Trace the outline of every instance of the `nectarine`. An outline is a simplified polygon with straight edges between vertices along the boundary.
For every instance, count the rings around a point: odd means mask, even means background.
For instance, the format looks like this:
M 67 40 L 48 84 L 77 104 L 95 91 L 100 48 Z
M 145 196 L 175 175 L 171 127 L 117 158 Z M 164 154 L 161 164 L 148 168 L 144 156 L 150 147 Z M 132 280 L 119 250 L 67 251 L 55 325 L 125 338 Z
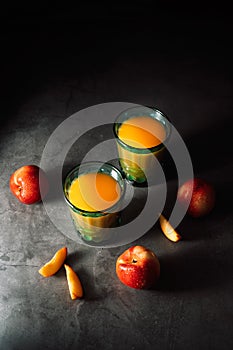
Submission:
M 178 189 L 177 198 L 178 202 L 182 205 L 187 203 L 190 201 L 187 212 L 189 215 L 195 218 L 202 217 L 210 213 L 215 205 L 215 190 L 212 184 L 203 179 L 199 178 L 195 178 L 186 182 Z
M 118 258 L 116 262 L 116 273 L 120 281 L 124 284 L 132 288 L 140 289 L 144 289 L 152 287 L 158 279 L 160 275 L 160 265 L 159 261 L 157 257 L 153 251 L 143 246 L 132 246 L 122 253 Z
M 64 263 L 67 256 L 67 249 L 65 246 L 57 251 L 50 261 L 49 260 L 46 264 L 42 266 L 38 272 L 44 277 L 49 277 L 53 275 L 61 268 Z
M 46 194 L 48 190 L 48 181 L 46 176 L 43 170 L 39 167 L 35 165 L 25 165 L 18 169 L 11 175 L 9 185 L 11 191 L 16 198 L 21 202 L 25 204 L 33 204 L 41 201 L 42 195 Z
M 67 278 L 68 286 L 71 298 L 72 299 L 82 298 L 83 294 L 83 290 L 81 282 L 78 276 L 75 272 L 69 265 L 65 264 L 64 265 L 65 269 Z
M 166 218 L 161 214 L 159 218 L 161 228 L 165 236 L 170 240 L 174 242 L 177 242 L 182 239 L 181 238 L 180 234 L 174 229 Z

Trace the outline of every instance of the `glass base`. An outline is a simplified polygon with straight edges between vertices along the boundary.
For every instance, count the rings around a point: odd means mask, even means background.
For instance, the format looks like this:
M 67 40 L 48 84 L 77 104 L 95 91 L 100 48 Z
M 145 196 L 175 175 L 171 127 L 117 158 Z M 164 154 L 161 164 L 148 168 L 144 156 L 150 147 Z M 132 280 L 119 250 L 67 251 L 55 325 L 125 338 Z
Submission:
M 144 173 L 141 170 L 139 176 L 139 171 L 134 171 L 131 169 L 126 168 L 123 166 L 122 165 L 120 161 L 119 160 L 119 165 L 122 173 L 124 177 L 130 185 L 132 185 L 136 187 L 147 187 L 148 185 L 147 180 Z
M 111 228 L 114 228 L 120 226 L 121 222 L 121 217 L 120 213 L 118 213 L 113 224 L 111 226 L 102 228 L 97 226 L 92 226 L 92 228 L 87 228 L 82 227 L 76 223 L 74 219 L 73 220 L 74 225 L 78 235 L 81 239 L 83 241 L 87 244 L 89 245 L 96 246 L 100 245 L 101 246 L 106 242 L 108 242 L 111 238 Z

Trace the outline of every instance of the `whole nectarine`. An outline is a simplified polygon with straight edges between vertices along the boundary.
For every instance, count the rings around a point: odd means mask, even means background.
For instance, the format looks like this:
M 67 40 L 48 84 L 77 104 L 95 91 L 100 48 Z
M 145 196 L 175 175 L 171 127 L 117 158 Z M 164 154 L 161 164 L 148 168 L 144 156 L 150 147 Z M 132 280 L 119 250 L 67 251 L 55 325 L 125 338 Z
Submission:
M 152 287 L 158 279 L 160 275 L 160 265 L 159 261 L 157 257 L 153 251 L 143 246 L 132 246 L 122 253 L 118 258 L 116 262 L 116 273 L 120 281 L 124 284 L 132 288 L 141 289 L 146 289 Z
M 178 190 L 177 198 L 181 205 L 187 203 L 190 201 L 187 212 L 191 216 L 195 218 L 202 217 L 210 213 L 215 205 L 215 190 L 212 184 L 203 179 L 195 177 L 197 178 L 186 181 Z
M 18 169 L 11 175 L 9 185 L 11 191 L 16 198 L 21 202 L 25 204 L 33 204 L 37 202 L 41 201 L 42 195 L 44 196 L 48 190 L 48 181 L 46 176 L 43 170 L 39 167 L 35 165 L 25 165 Z

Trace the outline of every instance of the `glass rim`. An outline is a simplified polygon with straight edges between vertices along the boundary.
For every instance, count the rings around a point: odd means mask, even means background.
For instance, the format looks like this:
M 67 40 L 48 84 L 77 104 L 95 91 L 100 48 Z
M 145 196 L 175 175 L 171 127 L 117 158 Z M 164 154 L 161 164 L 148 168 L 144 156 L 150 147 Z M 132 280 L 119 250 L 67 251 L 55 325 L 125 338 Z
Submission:
M 124 179 L 120 170 L 110 163 L 108 162 L 93 161 L 89 161 L 87 162 L 79 163 L 79 164 L 75 166 L 68 172 L 63 181 L 63 192 L 65 200 L 69 207 L 77 213 L 78 213 L 83 216 L 96 217 L 104 216 L 112 213 L 116 213 L 120 211 L 114 211 L 122 200 L 124 196 L 126 189 L 126 184 Z M 120 178 L 121 182 L 122 182 L 123 186 L 119 184 L 121 191 L 120 196 L 116 203 L 115 203 L 111 206 L 103 210 L 90 211 L 79 208 L 74 205 L 69 199 L 66 194 L 66 185 L 69 178 L 76 171 L 83 166 L 87 166 L 89 165 L 100 165 L 99 170 L 102 166 L 106 166 L 110 168 L 115 171 Z M 119 180 L 115 179 L 118 184 Z M 112 177 L 110 174 L 108 175 Z
M 117 141 L 123 148 L 128 149 L 132 152 L 137 153 L 146 154 L 153 153 L 162 149 L 165 145 L 170 137 L 171 131 L 170 121 L 166 114 L 162 112 L 162 111 L 154 107 L 142 106 L 134 106 L 136 107 L 131 107 L 127 109 L 122 112 L 117 116 L 113 125 L 113 131 Z M 120 139 L 117 132 L 116 127 L 119 124 L 123 124 L 118 122 L 118 121 L 122 115 L 128 111 L 139 108 L 143 108 L 144 107 L 150 109 L 155 112 L 159 114 L 163 119 L 166 122 L 164 123 L 160 120 L 150 115 L 147 116 L 153 118 L 162 123 L 166 131 L 166 137 L 164 141 L 155 146 L 141 148 L 129 145 Z M 130 116 L 127 120 L 133 117 L 134 116 Z

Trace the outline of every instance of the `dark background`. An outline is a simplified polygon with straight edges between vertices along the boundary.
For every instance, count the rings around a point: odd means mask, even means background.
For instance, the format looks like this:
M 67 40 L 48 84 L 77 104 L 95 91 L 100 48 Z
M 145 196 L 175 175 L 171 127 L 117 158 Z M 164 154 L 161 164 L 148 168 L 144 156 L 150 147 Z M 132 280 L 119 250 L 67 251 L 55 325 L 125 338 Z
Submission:
M 83 1 L 75 4 L 47 5 L 42 2 L 1 5 L 1 67 L 1 114 L 0 143 L 2 196 L 0 237 L 1 241 L 1 300 L 3 321 L 0 325 L 0 348 L 4 350 L 33 348 L 53 349 L 55 343 L 57 348 L 112 349 L 233 349 L 232 282 L 232 164 L 232 112 L 233 108 L 232 71 L 232 15 L 228 2 L 192 1 L 108 1 Z M 155 106 L 167 114 L 184 139 L 192 157 L 195 174 L 205 178 L 214 184 L 217 194 L 217 205 L 209 217 L 196 221 L 186 217 L 180 228 L 185 239 L 177 245 L 167 240 L 156 226 L 137 242 L 155 250 L 160 259 L 162 270 L 159 290 L 139 293 L 120 284 L 113 273 L 116 258 L 126 247 L 96 251 L 81 247 L 61 235 L 48 219 L 41 206 L 21 207 L 9 192 L 8 181 L 12 171 L 27 163 L 39 163 L 43 148 L 54 129 L 70 115 L 86 107 L 112 101 L 122 101 Z M 47 282 L 38 278 L 37 269 L 61 245 L 67 244 L 71 255 L 69 261 L 79 273 L 85 286 L 85 303 L 72 303 L 64 289 L 62 273 Z M 86 141 L 91 142 L 92 134 Z
M 46 79 L 55 79 L 59 76 L 69 75 L 76 76 L 84 71 L 84 67 L 91 70 L 104 70 L 115 60 L 129 56 L 133 60 L 139 54 L 141 59 L 141 69 L 148 58 L 157 54 L 161 58 L 182 63 L 182 59 L 191 58 L 203 65 L 207 69 L 217 69 L 228 76 L 232 58 L 231 46 L 232 30 L 231 12 L 226 2 L 222 1 L 215 4 L 209 1 L 184 2 L 180 1 L 139 1 L 115 1 L 111 3 L 104 1 L 89 1 L 72 4 L 52 6 L 39 2 L 35 4 L 3 5 L 1 11 L 1 51 L 3 80 L 2 85 L 7 94 L 13 92 L 13 87 L 18 91 L 29 90 L 37 88 L 30 80 L 34 78 L 38 86 Z
M 195 90 L 202 89 L 207 98 L 213 93 L 213 95 L 221 93 L 221 87 L 214 83 L 206 84 L 200 81 L 199 76 L 203 75 L 203 80 L 209 80 L 208 73 L 214 71 L 223 81 L 225 77 L 228 82 L 232 83 L 232 20 L 228 2 L 223 1 L 216 3 L 205 1 L 186 2 L 180 1 L 117 1 L 111 3 L 104 1 L 87 1 L 71 4 L 54 6 L 38 2 L 32 5 L 23 3 L 3 5 L 1 12 L 1 77 L 2 119 L 13 118 L 14 110 L 25 99 L 43 89 L 46 85 L 59 83 L 70 78 L 76 87 L 81 78 L 89 80 L 93 73 L 98 80 L 119 63 L 116 82 L 112 78 L 110 90 L 119 85 L 132 87 L 136 85 L 144 92 L 146 84 L 150 90 L 150 83 L 147 78 L 152 80 L 156 74 L 162 76 L 163 68 L 167 77 L 170 73 L 169 84 L 178 83 L 188 87 L 192 85 Z M 92 104 L 114 100 L 131 101 L 131 96 L 120 89 L 117 96 L 114 89 L 112 97 L 98 96 Z M 227 133 L 224 139 L 226 143 L 225 151 L 230 148 L 231 117 L 220 126 L 222 132 Z M 199 138 L 200 144 L 190 144 L 191 150 L 196 147 L 203 150 L 203 140 Z M 198 112 L 202 119 L 209 118 L 203 110 Z M 164 110 L 172 115 L 175 111 L 166 106 Z M 141 75 L 145 76 L 140 83 Z M 222 113 L 226 113 L 223 107 Z
M 193 105 L 184 111 L 186 95 L 190 88 L 202 93 L 202 99 L 215 101 L 216 96 L 224 94 L 221 84 L 227 84 L 232 89 L 232 26 L 231 13 L 228 2 L 224 1 L 213 3 L 209 1 L 196 1 L 191 3 L 182 1 L 116 1 L 112 3 L 104 1 L 88 1 L 54 6 L 38 2 L 32 5 L 23 3 L 3 5 L 1 12 L 1 74 L 2 120 L 13 119 L 18 107 L 31 96 L 35 96 L 50 85 L 71 84 L 70 101 L 76 89 L 96 89 L 96 80 L 105 84 L 106 92 L 99 94 L 97 90 L 94 98 L 82 102 L 82 108 L 93 104 L 114 101 L 126 101 L 146 104 L 146 93 L 154 95 L 154 100 L 148 102 L 156 105 L 168 115 L 181 119 L 175 126 L 182 132 L 182 113 L 193 119 L 198 117 L 203 128 L 197 140 L 196 135 L 186 135 L 185 129 L 183 136 L 189 148 L 197 172 L 206 167 L 216 167 L 216 157 L 221 155 L 222 161 L 231 154 L 231 130 L 232 124 L 231 111 L 223 106 L 213 106 L 208 110 L 192 101 Z M 171 94 L 170 87 L 177 84 L 180 91 L 180 100 L 166 101 L 156 100 L 157 96 L 164 94 L 163 87 L 163 83 L 152 92 L 153 79 L 167 80 L 168 91 L 164 93 Z M 222 113 L 221 125 L 214 123 L 205 130 L 205 121 L 212 119 L 210 114 L 216 115 Z M 115 76 L 107 78 L 108 72 L 115 69 Z M 69 113 L 76 112 L 80 107 L 75 104 Z M 209 149 L 205 148 L 208 137 Z M 210 77 L 213 71 L 216 77 Z M 215 152 L 209 152 L 214 147 Z

